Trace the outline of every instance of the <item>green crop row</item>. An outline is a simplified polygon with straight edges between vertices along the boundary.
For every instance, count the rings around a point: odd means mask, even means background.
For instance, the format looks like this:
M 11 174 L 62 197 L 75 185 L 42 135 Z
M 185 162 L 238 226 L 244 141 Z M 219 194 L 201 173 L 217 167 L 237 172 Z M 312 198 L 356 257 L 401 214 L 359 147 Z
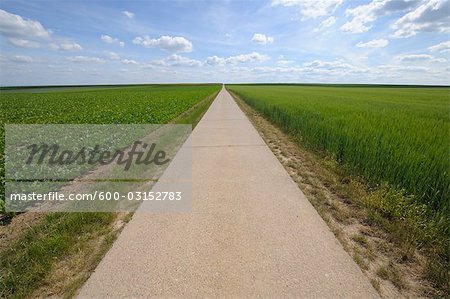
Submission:
M 449 159 L 449 88 L 401 88 L 298 86 L 243 85 L 230 85 L 226 87 L 286 131 L 301 139 L 302 143 L 317 150 L 326 152 L 331 155 L 340 163 L 373 183 L 387 183 L 396 188 L 404 189 L 418 200 L 439 211 L 446 211 L 449 207 L 450 168 Z

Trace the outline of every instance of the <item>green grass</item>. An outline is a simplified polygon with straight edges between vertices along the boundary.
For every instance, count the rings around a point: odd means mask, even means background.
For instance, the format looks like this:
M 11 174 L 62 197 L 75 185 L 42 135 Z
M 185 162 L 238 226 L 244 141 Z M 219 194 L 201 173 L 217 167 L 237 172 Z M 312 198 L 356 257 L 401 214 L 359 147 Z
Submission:
M 315 149 L 329 153 L 341 164 L 374 183 L 388 182 L 392 186 L 403 189 L 420 201 L 438 210 L 444 210 L 448 208 L 450 186 L 449 171 L 450 167 L 449 158 L 449 88 L 416 88 L 358 87 L 289 86 L 257 86 L 233 85 L 228 88 L 275 123 L 291 134 L 299 136 L 302 142 Z
M 115 214 L 111 213 L 53 213 L 47 215 L 39 225 L 28 230 L 26 234 L 20 238 L 20 242 L 15 243 L 12 247 L 5 251 L 0 253 L 0 298 L 23 298 L 30 294 L 36 287 L 40 286 L 52 269 L 54 263 L 69 256 L 78 250 L 82 250 L 83 246 L 93 237 L 97 237 L 103 233 L 109 231 L 108 225 L 115 219 Z

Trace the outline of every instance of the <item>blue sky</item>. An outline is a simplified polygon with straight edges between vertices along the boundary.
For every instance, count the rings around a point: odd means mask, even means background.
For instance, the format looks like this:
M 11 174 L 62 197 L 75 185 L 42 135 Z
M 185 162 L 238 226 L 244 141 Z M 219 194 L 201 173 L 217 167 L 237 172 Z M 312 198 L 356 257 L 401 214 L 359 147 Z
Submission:
M 11 85 L 133 83 L 205 82 L 288 82 L 450 84 L 449 56 L 450 52 L 450 0 L 289 0 L 255 1 L 26 1 L 19 0 L 9 1 L 1 0 L 0 5 L 0 85 Z

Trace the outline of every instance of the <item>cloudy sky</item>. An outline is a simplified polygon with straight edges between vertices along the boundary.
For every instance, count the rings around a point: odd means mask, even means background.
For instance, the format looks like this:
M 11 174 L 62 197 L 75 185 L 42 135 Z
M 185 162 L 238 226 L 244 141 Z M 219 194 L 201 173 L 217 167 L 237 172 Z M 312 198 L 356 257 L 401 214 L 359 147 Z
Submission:
M 360 83 L 450 84 L 450 0 L 299 0 L 231 1 L 59 1 L 1 0 L 0 8 L 0 85 L 131 83 L 196 82 L 313 82 Z

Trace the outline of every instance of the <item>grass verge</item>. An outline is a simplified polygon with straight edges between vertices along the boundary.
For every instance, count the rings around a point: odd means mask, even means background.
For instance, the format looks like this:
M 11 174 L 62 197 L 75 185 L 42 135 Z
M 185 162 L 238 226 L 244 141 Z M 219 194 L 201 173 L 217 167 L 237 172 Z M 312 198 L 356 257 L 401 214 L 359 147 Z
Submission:
M 448 280 L 449 246 L 448 223 L 442 215 L 438 215 L 426 206 L 416 202 L 401 190 L 396 190 L 383 185 L 370 185 L 361 178 L 351 174 L 350 171 L 322 152 L 314 151 L 302 145 L 298 138 L 285 133 L 278 127 L 271 123 L 255 110 L 231 92 L 240 107 L 247 115 L 268 145 L 325 221 L 347 251 L 383 297 L 387 298 L 410 297 L 445 297 L 449 295 Z
M 56 283 L 61 277 L 50 277 L 55 265 L 68 259 L 81 251 L 87 254 L 94 247 L 100 247 L 104 249 L 108 242 L 102 242 L 99 238 L 109 235 L 115 235 L 111 225 L 118 217 L 113 213 L 52 213 L 45 216 L 39 224 L 31 228 L 10 248 L 0 254 L 0 262 L 2 270 L 0 278 L 1 293 L 0 297 L 9 298 L 23 298 L 29 296 L 45 283 L 49 283 L 49 288 L 55 288 L 51 284 Z M 48 293 L 40 290 L 41 295 L 46 296 L 54 295 L 50 292 Z M 97 239 L 96 244 L 90 241 Z

